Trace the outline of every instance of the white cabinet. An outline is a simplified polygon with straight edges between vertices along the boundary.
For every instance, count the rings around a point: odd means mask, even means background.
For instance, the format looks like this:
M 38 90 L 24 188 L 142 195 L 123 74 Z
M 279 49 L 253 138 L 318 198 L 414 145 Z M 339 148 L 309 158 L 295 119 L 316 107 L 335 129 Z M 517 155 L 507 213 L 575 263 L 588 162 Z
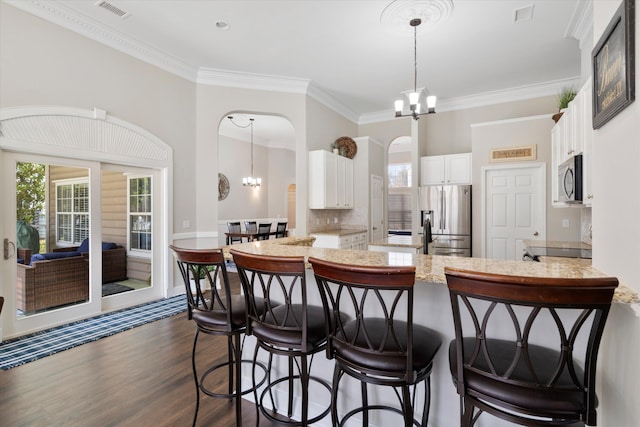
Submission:
M 593 153 L 592 148 L 594 131 L 592 125 L 592 83 L 591 78 L 586 82 L 581 91 L 583 93 L 582 112 L 581 134 L 583 158 L 583 204 L 591 207 L 593 198 L 593 192 L 591 184 L 592 166 L 592 161 Z
M 593 138 L 592 119 L 592 82 L 589 78 L 565 111 L 552 130 L 552 162 L 551 166 L 552 176 L 552 204 L 556 207 L 563 207 L 568 205 L 558 201 L 558 166 L 570 158 L 578 154 L 583 154 L 583 205 L 590 206 L 593 198 L 591 181 L 592 142 Z
M 348 158 L 334 154 L 324 150 L 309 151 L 309 209 L 353 209 L 353 161 Z
M 472 166 L 471 153 L 462 153 L 460 154 L 432 156 L 422 157 L 420 166 L 421 180 L 421 185 L 456 184 L 471 184 L 471 176 Z
M 347 234 L 342 234 L 338 233 L 334 234 L 326 234 L 322 233 L 316 234 L 312 233 L 311 236 L 315 237 L 314 247 L 341 249 L 346 249 L 367 250 L 367 231 L 362 231 L 360 232 L 355 232 Z

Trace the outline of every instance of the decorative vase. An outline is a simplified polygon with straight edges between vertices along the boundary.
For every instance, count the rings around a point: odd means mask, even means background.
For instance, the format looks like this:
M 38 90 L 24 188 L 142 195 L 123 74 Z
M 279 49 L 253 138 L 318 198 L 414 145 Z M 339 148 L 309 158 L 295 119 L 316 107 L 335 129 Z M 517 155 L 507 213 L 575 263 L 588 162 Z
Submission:
M 556 124 L 562 116 L 564 112 L 560 111 L 559 112 L 553 115 L 552 118 L 553 119 Z

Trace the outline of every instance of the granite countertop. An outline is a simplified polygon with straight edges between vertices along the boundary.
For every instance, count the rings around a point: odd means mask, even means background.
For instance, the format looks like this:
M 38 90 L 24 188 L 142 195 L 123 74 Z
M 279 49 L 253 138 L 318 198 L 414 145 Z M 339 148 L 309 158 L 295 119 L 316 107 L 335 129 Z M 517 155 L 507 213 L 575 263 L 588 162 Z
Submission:
M 233 245 L 233 248 L 244 252 L 263 255 L 316 257 L 334 262 L 357 265 L 381 265 L 385 266 L 412 265 L 416 266 L 416 281 L 445 284 L 444 266 L 490 273 L 537 277 L 585 278 L 610 276 L 592 267 L 589 259 L 543 257 L 545 262 L 534 262 L 470 258 L 390 252 L 381 252 L 319 248 L 311 247 L 314 237 L 290 237 L 288 238 L 267 240 Z M 637 293 L 621 283 L 615 292 L 613 301 L 617 303 L 640 304 L 640 298 Z M 229 251 L 230 246 L 223 247 L 226 257 L 231 258 Z
M 365 232 L 366 232 L 366 229 L 342 228 L 334 228 L 336 229 L 331 229 L 315 231 L 308 233 L 311 235 L 318 235 L 339 236 L 337 237 L 343 236 Z
M 403 247 L 419 249 L 423 248 L 422 236 L 393 235 L 388 237 L 384 239 L 369 243 L 369 245 L 376 246 Z

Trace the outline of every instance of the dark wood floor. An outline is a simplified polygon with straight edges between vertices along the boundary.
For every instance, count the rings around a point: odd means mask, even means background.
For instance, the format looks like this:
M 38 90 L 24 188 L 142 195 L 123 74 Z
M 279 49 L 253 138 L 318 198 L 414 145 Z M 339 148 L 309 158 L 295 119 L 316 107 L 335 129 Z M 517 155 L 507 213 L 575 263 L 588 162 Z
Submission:
M 194 327 L 184 313 L 154 322 L 5 371 L 0 370 L 0 426 L 6 426 L 191 426 L 195 404 L 195 392 L 190 361 Z M 197 426 L 235 427 L 235 409 L 233 401 L 202 396 Z M 198 360 L 225 360 L 227 348 L 225 338 L 200 335 Z M 243 399 L 243 425 L 255 426 L 255 405 Z M 261 418 L 260 427 L 274 427 L 267 419 Z

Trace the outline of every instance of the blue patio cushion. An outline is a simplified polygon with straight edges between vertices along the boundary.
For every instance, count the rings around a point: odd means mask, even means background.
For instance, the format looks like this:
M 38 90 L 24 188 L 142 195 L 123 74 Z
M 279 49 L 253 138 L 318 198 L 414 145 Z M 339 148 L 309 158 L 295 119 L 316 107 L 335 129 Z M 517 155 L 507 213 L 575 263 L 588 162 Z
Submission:
M 55 252 L 40 254 L 34 254 L 31 258 L 30 265 L 32 265 L 34 261 L 49 260 L 58 259 L 70 257 L 79 256 L 80 252 L 70 251 L 68 252 Z
M 89 251 L 89 240 L 90 239 L 86 238 L 77 249 L 77 252 L 82 253 L 88 253 Z M 117 248 L 117 244 L 112 242 L 102 242 L 101 248 L 103 251 Z
M 77 250 L 80 253 L 85 253 L 89 252 L 89 239 L 87 238 L 83 240 L 83 241 L 80 245 Z

